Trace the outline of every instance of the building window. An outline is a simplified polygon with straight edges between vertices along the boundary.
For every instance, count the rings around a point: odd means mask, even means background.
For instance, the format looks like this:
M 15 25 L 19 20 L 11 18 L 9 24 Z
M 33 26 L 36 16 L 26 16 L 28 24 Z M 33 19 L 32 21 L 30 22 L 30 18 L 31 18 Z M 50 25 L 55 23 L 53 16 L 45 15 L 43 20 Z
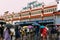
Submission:
M 41 13 L 41 10 L 37 10 L 39 11 L 34 11 L 30 14 L 34 15 L 37 15 Z
M 50 12 L 52 12 L 56 11 L 56 8 L 52 8 L 48 9 L 46 9 L 45 8 L 44 13 Z
M 8 18 L 12 18 L 12 16 L 8 16 Z
M 30 13 L 26 14 L 22 14 L 21 16 L 28 16 L 29 14 Z
M 50 9 L 50 12 L 52 12 L 52 9 Z
M 15 14 L 14 17 L 20 17 L 20 15 L 19 14 Z
M 56 9 L 58 8 L 54 8 L 54 11 L 58 10 Z
M 48 10 L 44 10 L 44 13 L 48 12 L 46 11 Z
M 21 16 L 29 16 L 29 12 L 27 13 L 22 13 Z
M 49 9 L 46 11 L 49 12 Z
M 47 11 L 50 12 L 50 9 Z

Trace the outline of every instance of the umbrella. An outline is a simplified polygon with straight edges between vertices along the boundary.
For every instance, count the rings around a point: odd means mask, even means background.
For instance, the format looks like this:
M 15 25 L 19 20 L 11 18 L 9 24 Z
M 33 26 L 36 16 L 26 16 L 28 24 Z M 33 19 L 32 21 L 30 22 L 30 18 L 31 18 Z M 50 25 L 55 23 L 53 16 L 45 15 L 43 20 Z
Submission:
M 44 28 L 46 27 L 42 25 L 41 27 L 40 25 L 40 28 Z
M 5 27 L 6 27 L 10 28 L 14 26 L 11 24 L 6 24 Z
M 1 26 L 2 25 L 7 23 L 5 22 L 0 21 Z
M 28 27 L 29 29 L 34 27 L 30 25 Z
M 39 26 L 41 25 L 35 22 L 31 25 L 35 26 Z
M 29 27 L 27 26 L 23 26 L 24 29 Z

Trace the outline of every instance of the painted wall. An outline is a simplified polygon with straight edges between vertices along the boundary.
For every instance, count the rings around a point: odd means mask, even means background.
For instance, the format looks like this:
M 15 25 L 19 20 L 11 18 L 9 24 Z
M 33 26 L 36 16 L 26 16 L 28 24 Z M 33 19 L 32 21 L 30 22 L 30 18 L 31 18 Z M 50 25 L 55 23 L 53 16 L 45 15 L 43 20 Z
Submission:
M 57 16 L 56 17 L 56 21 L 55 19 L 56 22 L 54 23 L 59 24 L 60 24 L 60 15 L 59 15 Z
M 44 17 L 44 20 L 49 19 L 53 19 L 53 16 L 48 16 L 50 17 Z

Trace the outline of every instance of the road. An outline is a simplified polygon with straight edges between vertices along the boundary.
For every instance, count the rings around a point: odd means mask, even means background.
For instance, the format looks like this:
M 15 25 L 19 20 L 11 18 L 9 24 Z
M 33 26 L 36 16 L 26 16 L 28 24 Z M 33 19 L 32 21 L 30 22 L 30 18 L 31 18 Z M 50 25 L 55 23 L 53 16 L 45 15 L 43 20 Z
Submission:
M 23 38 L 21 37 L 19 40 L 38 40 L 41 39 L 40 37 L 36 37 L 36 35 L 35 36 L 28 35 L 28 36 L 23 36 Z M 47 40 L 52 40 L 49 36 L 47 36 Z M 57 40 L 60 40 L 60 35 L 59 35 L 59 39 L 57 38 Z M 15 35 L 12 40 L 15 40 Z M 37 39 L 38 38 L 38 39 Z M 54 40 L 54 39 L 53 39 Z M 56 39 L 55 39 L 56 40 Z

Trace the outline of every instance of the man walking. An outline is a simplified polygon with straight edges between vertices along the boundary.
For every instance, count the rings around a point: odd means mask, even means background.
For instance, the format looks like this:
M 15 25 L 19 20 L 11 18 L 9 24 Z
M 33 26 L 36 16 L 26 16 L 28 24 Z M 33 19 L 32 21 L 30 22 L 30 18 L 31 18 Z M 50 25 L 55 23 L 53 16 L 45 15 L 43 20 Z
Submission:
M 2 40 L 3 36 L 3 29 L 1 25 L 0 26 L 0 40 Z

